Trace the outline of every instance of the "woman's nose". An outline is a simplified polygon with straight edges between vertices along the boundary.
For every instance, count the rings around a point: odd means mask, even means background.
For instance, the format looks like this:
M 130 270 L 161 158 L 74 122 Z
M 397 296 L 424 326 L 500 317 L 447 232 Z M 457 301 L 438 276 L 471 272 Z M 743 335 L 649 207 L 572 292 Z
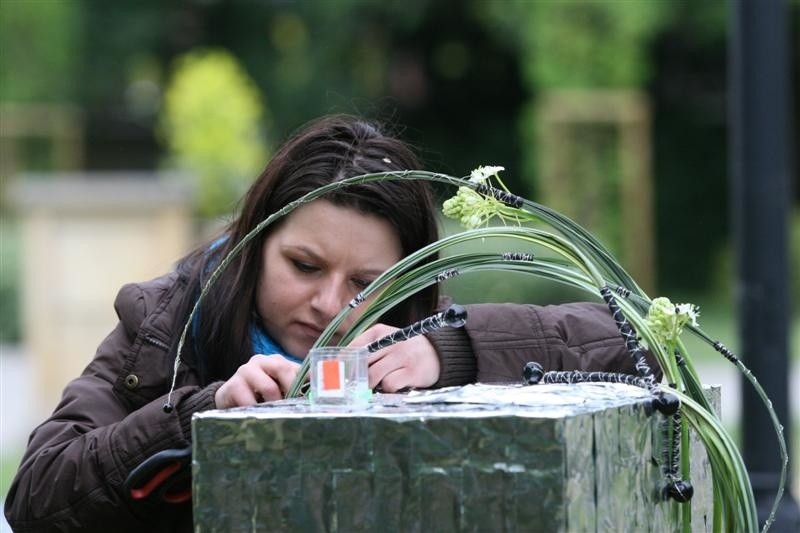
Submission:
M 335 316 L 350 299 L 339 283 L 333 282 L 326 283 L 321 283 L 315 292 L 311 302 L 312 308 L 329 320 Z

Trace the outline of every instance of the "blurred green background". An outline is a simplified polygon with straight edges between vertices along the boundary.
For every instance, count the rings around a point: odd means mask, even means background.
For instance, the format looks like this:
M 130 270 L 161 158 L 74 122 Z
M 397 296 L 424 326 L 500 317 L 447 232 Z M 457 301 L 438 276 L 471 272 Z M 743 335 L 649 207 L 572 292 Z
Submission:
M 265 163 L 271 149 L 297 127 L 319 115 L 332 112 L 360 113 L 387 121 L 420 149 L 427 168 L 462 176 L 481 163 L 505 165 L 504 179 L 513 191 L 540 202 L 535 103 L 543 92 L 554 89 L 632 89 L 644 92 L 650 103 L 653 198 L 658 292 L 727 300 L 730 290 L 726 76 L 727 2 L 529 2 L 453 1 L 371 2 L 355 0 L 304 2 L 278 1 L 101 1 L 8 0 L 0 11 L 0 103 L 55 104 L 79 116 L 82 169 L 153 169 L 199 153 L 188 167 L 217 176 L 216 191 L 202 187 L 200 212 L 211 216 L 228 211 L 234 198 Z M 15 238 L 9 224 L 4 224 L 2 340 L 18 339 L 13 307 Z M 16 138 L 16 159 L 4 172 L 59 169 L 45 137 Z M 609 208 L 594 217 L 594 230 L 614 249 L 619 211 L 614 199 L 596 199 Z M 585 155 L 615 143 L 613 129 L 599 123 L 574 142 Z M 186 78 L 187 62 L 215 55 L 223 62 L 209 66 L 209 79 L 227 78 L 216 85 Z M 594 178 L 614 181 L 614 164 L 594 155 Z M 169 102 L 193 95 L 197 112 L 167 108 Z M 797 44 L 798 1 L 790 5 L 793 43 Z M 793 221 L 795 272 L 800 265 L 796 214 Z M 258 131 L 237 135 L 229 131 L 248 128 L 248 119 Z M 795 71 L 800 47 L 792 46 Z M 165 124 L 174 123 L 178 133 L 169 134 Z
M 197 178 L 197 217 L 224 220 L 245 187 L 265 164 L 272 149 L 303 123 L 328 112 L 356 113 L 383 120 L 418 148 L 427 169 L 463 176 L 478 165 L 505 165 L 502 177 L 512 192 L 565 209 L 620 254 L 626 243 L 624 213 L 627 203 L 652 200 L 652 237 L 633 246 L 653 245 L 651 292 L 701 305 L 701 325 L 735 349 L 737 345 L 732 287 L 726 61 L 729 26 L 727 1 L 662 1 L 548 2 L 469 0 L 337 1 L 243 0 L 115 0 L 4 0 L 0 6 L 0 104 L 2 108 L 2 186 L 19 173 L 32 171 L 185 168 Z M 20 343 L 19 277 L 20 234 L 4 193 L 1 209 L 0 343 Z M 533 280 L 490 276 L 451 282 L 447 290 L 462 300 L 557 302 L 582 296 Z M 646 112 L 634 142 L 621 134 L 624 117 L 584 119 L 577 110 L 555 125 L 546 118 L 559 107 L 543 105 L 550 96 L 576 93 L 595 111 L 605 94 L 622 94 L 622 113 L 645 101 Z M 621 169 L 631 154 L 642 155 L 652 193 L 630 200 L 619 195 Z M 8 125 L 31 119 L 30 110 L 47 104 L 49 123 L 64 119 L 66 141 L 54 134 L 19 134 Z M 798 173 L 793 174 L 792 303 L 800 305 L 800 215 L 797 208 Z M 800 1 L 789 1 L 792 67 L 796 81 L 800 62 Z M 793 320 L 792 358 L 800 358 L 800 322 Z M 564 173 L 574 190 L 552 192 Z M 3 467 L 2 494 L 11 468 Z M 795 93 L 795 129 L 800 104 Z M 795 154 L 800 133 L 794 132 Z

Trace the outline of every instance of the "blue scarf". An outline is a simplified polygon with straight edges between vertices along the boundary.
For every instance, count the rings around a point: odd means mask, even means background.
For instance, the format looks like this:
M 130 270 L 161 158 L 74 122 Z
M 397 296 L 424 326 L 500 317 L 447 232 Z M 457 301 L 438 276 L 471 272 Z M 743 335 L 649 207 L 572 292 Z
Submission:
M 250 332 L 253 354 L 265 354 L 263 355 L 277 354 L 282 356 L 287 360 L 298 363 L 303 361 L 288 354 L 268 335 L 265 330 L 253 321 L 250 326 Z

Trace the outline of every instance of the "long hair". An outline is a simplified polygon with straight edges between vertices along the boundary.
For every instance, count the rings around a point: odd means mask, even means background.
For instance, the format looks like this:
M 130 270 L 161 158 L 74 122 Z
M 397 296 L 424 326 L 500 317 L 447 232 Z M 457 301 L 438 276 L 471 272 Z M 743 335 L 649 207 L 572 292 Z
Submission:
M 279 149 L 242 199 L 240 214 L 225 230 L 225 239 L 215 245 L 206 243 L 180 261 L 178 269 L 189 278 L 189 290 L 183 304 L 183 316 L 187 316 L 205 281 L 221 258 L 260 222 L 287 204 L 324 185 L 361 174 L 421 168 L 410 147 L 395 137 L 383 133 L 379 125 L 352 116 L 336 115 L 320 119 L 301 129 Z M 262 249 L 265 239 L 280 224 L 280 220 L 249 242 L 234 261 L 223 271 L 201 303 L 197 324 L 190 328 L 193 339 L 185 344 L 183 359 L 195 367 L 203 383 L 230 377 L 238 367 L 252 356 L 249 333 L 250 324 L 255 320 L 256 289 L 262 266 Z M 436 240 L 438 235 L 431 185 L 424 181 L 387 180 L 344 187 L 323 197 L 337 205 L 386 219 L 395 229 L 400 239 L 403 254 L 407 255 Z M 391 325 L 404 326 L 431 313 L 438 300 L 437 286 L 433 285 L 399 305 L 382 317 L 382 321 Z

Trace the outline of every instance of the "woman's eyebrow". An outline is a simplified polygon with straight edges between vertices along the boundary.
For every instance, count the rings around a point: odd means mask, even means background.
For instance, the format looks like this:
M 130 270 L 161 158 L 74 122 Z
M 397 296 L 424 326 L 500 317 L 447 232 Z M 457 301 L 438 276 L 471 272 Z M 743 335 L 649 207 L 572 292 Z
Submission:
M 282 251 L 287 252 L 300 252 L 308 256 L 310 259 L 321 262 L 324 262 L 324 259 L 318 254 L 311 249 L 304 245 L 288 244 L 281 247 Z
M 283 251 L 299 252 L 306 255 L 311 260 L 323 264 L 327 264 L 327 261 L 320 255 L 305 245 L 299 244 L 287 244 L 282 247 Z M 361 276 L 377 278 L 381 274 L 383 273 L 385 269 L 377 268 L 366 268 L 364 269 L 356 269 L 354 274 Z
M 383 270 L 377 269 L 363 269 L 365 270 L 360 270 L 356 271 L 356 274 L 361 276 L 377 278 L 379 275 L 383 273 Z

